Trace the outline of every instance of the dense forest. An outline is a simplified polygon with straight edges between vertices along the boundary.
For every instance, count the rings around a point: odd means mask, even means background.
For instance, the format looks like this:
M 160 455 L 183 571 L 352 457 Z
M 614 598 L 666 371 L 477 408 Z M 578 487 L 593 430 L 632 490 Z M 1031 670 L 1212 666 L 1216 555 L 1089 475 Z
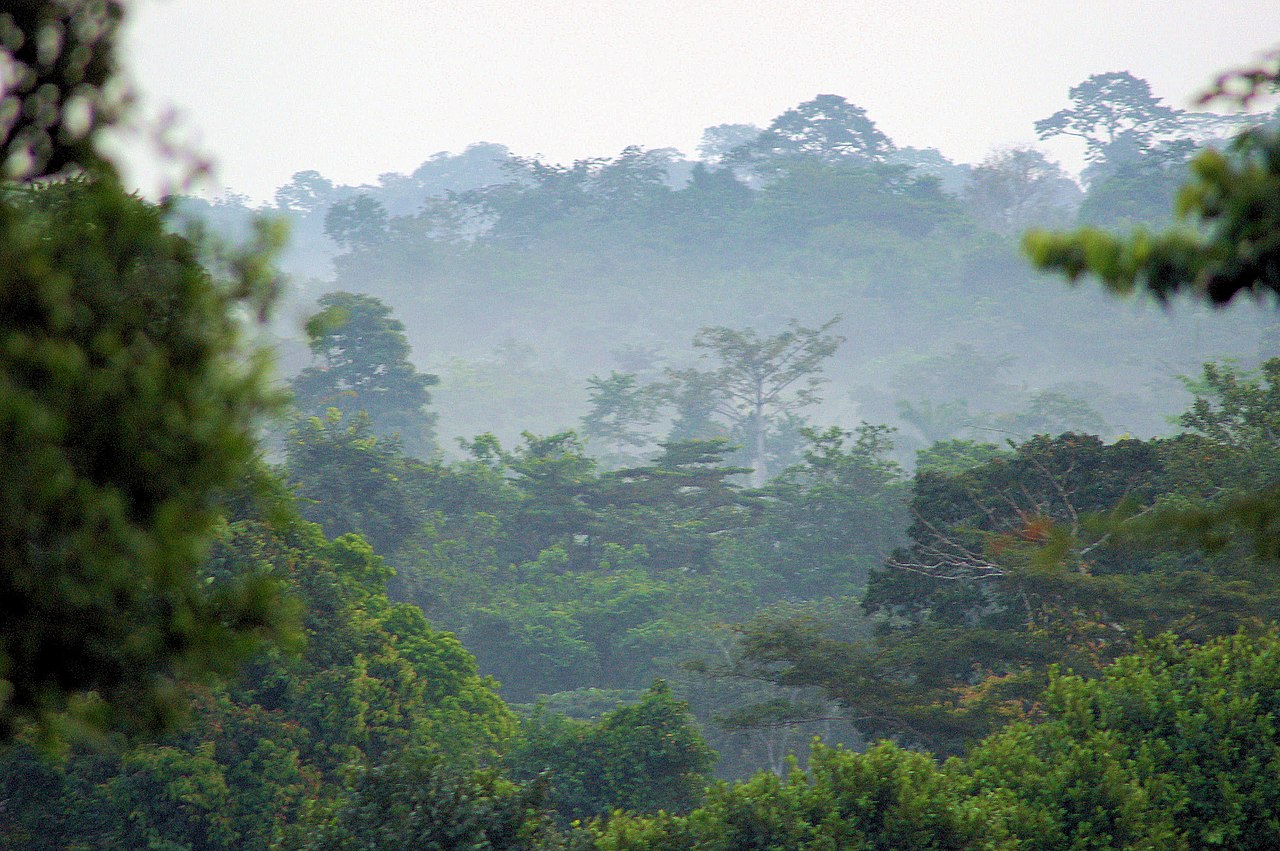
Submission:
M 1277 332 L 1271 316 L 1242 305 L 1214 312 L 1189 302 L 1167 311 L 1143 299 L 1120 304 L 1095 291 L 1072 291 L 1035 274 L 1020 253 L 1019 235 L 1033 226 L 1168 224 L 1188 160 L 1204 145 L 1219 146 L 1244 119 L 1269 120 L 1267 115 L 1230 116 L 1173 110 L 1130 73 L 1096 74 L 1073 89 L 1070 106 L 1036 124 L 1039 135 L 1083 137 L 1091 154 L 1083 188 L 1037 149 L 1001 149 L 975 165 L 951 163 L 934 149 L 900 148 L 877 129 L 870 115 L 841 96 L 821 95 L 779 115 L 766 129 L 737 125 L 708 127 L 696 161 L 669 149 L 628 148 L 617 155 L 561 165 L 513 155 L 504 146 L 481 142 L 458 154 L 437 153 L 409 175 L 385 173 L 377 186 L 337 186 L 314 171 L 299 172 L 262 211 L 289 220 L 294 242 L 282 259 L 295 284 L 278 324 L 288 370 L 309 366 L 301 323 L 334 290 L 376 296 L 402 321 L 416 367 L 439 378 L 434 407 L 441 451 L 456 454 L 456 438 L 491 432 L 508 442 L 578 426 L 590 400 L 590 380 L 632 374 L 644 385 L 705 364 L 692 341 L 705 326 L 778 332 L 791 320 L 815 328 L 838 316 L 843 344 L 823 366 L 831 388 L 806 416 L 816 424 L 874 422 L 899 427 L 899 462 L 936 440 L 959 437 L 995 442 L 1072 429 L 1114 436 L 1161 434 L 1189 398 L 1176 376 L 1195 376 L 1203 362 L 1233 357 L 1254 365 L 1274 350 Z M 215 203 L 190 198 L 184 208 L 239 234 L 254 211 L 230 195 Z
M 0 846 L 18 848 L 585 849 L 1275 848 L 1280 841 L 1280 578 L 1280 322 L 1280 114 L 1257 111 L 1255 98 L 1280 82 L 1280 55 L 1222 78 L 1205 103 L 1235 103 L 1235 114 L 1173 110 L 1130 73 L 1093 74 L 1035 132 L 1084 138 L 1090 163 L 1078 182 L 1034 148 L 1004 149 L 973 166 L 896 144 L 849 100 L 823 93 L 760 126 L 711 126 L 694 161 L 673 150 L 626 149 L 617 156 L 558 166 L 485 142 L 358 188 L 300 171 L 264 211 L 239 198 L 146 200 L 127 190 L 98 138 L 128 111 L 116 42 L 126 6 L 112 2 L 34 3 L 0 15 L 4 180 L 0 190 L 0 440 L 4 441 L 0 647 Z

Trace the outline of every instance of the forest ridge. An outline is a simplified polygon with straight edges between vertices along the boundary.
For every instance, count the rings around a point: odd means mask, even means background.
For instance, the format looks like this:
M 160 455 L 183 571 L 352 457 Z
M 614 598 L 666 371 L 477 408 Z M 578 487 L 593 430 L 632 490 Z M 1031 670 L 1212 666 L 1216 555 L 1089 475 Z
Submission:
M 823 94 L 761 127 L 712 127 L 684 178 L 671 154 L 629 148 L 616 158 L 555 166 L 488 147 L 433 158 L 415 176 L 352 192 L 303 173 L 281 192 L 296 241 L 279 221 L 243 219 L 237 201 L 204 207 L 239 239 L 230 245 L 190 221 L 193 199 L 152 204 L 126 191 L 97 139 L 130 109 L 117 80 L 123 2 L 30 3 L 0 14 L 4 183 L 0 193 L 0 413 L 5 501 L 0 509 L 0 845 L 25 848 L 928 849 L 1276 847 L 1278 837 L 1280 529 L 1280 358 L 1270 356 L 1280 275 L 1280 136 L 1271 113 L 1230 120 L 1169 109 L 1128 73 L 1094 74 L 1036 131 L 1085 137 L 1092 159 L 1083 190 L 1033 150 L 1008 150 L 969 170 L 896 147 L 855 104 Z M 1209 97 L 1248 109 L 1280 79 L 1280 57 L 1221 78 Z M 1124 305 L 1032 277 L 1034 268 L 1140 299 Z M 471 164 L 499 175 L 443 194 L 423 187 Z M 319 278 L 295 273 L 316 230 L 341 250 L 312 255 Z M 304 335 L 272 311 L 307 315 Z M 296 275 L 282 278 L 273 259 L 282 250 Z M 391 208 L 395 184 L 417 208 Z

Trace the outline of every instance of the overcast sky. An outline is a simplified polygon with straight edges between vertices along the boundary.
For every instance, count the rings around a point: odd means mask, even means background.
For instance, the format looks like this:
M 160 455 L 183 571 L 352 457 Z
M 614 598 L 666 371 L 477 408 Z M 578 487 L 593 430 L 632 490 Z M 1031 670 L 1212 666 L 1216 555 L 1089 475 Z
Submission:
M 1067 89 L 1093 73 L 1127 70 L 1150 81 L 1156 94 L 1183 108 L 1220 70 L 1249 61 L 1280 39 L 1279 0 L 1013 0 L 1006 2 L 906 0 L 733 0 L 472 0 L 468 2 L 399 0 L 134 0 L 125 58 L 148 111 L 177 110 L 183 134 L 216 161 L 222 185 L 261 201 L 299 170 L 315 169 L 339 183 L 373 182 L 381 172 L 410 172 L 433 153 L 487 140 L 558 161 L 615 154 L 628 144 L 693 151 L 704 127 L 725 122 L 765 124 L 778 113 L 821 92 L 838 94 L 861 106 L 897 144 L 936 148 L 957 161 L 977 162 L 994 146 L 1035 143 L 1032 123 L 1067 105 Z M 1055 146 L 1053 152 L 1075 168 L 1070 147 Z

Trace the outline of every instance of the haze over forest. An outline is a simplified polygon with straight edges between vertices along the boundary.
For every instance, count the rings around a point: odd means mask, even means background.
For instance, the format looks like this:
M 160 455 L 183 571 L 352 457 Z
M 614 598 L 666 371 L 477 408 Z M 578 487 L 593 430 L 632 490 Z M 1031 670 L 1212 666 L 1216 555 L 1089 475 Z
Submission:
M 823 366 L 822 403 L 796 413 L 813 425 L 888 423 L 899 429 L 900 460 L 910 465 L 913 450 L 945 438 L 1022 439 L 1043 431 L 1082 429 L 1108 436 L 1164 434 L 1187 396 L 1178 376 L 1192 376 L 1207 359 L 1256 363 L 1275 346 L 1274 322 L 1246 305 L 1221 310 L 1138 297 L 1123 307 L 1091 287 L 1073 291 L 1037 276 L 1022 259 L 1019 239 L 1032 227 L 1166 225 L 1187 159 L 1202 145 L 1220 145 L 1236 128 L 1265 117 L 1174 109 L 1131 73 L 1093 74 L 1062 115 L 1102 110 L 1087 128 L 1045 116 L 1032 128 L 1047 141 L 1069 137 L 1085 142 L 1091 162 L 1077 179 L 1035 147 L 1000 147 L 978 163 L 952 163 L 935 148 L 901 147 L 877 128 L 873 115 L 839 95 L 821 94 L 778 115 L 769 126 L 717 125 L 706 129 L 694 160 L 673 149 L 626 148 L 614 155 L 562 164 L 514 155 L 500 143 L 478 141 L 459 152 L 435 152 L 410 174 L 384 173 L 375 185 L 343 186 L 312 170 L 300 171 L 260 210 L 287 218 L 293 234 L 282 263 L 295 288 L 279 328 L 292 370 L 307 364 L 301 322 L 325 291 L 365 293 L 381 299 L 404 325 L 417 367 L 441 378 L 435 393 L 440 449 L 456 454 L 457 439 L 491 431 L 509 443 L 525 430 L 546 434 L 577 427 L 587 408 L 589 378 L 633 373 L 645 384 L 701 363 L 692 338 L 705 325 L 778 333 L 790 319 L 812 328 L 839 316 L 832 330 L 847 339 Z M 237 233 L 252 215 L 246 199 L 231 195 L 212 203 L 191 198 L 186 208 Z M 652 450 L 675 411 L 668 410 L 646 428 Z
M 927 138 L 922 109 L 822 84 L 754 123 L 728 121 L 715 103 L 689 151 L 624 138 L 610 154 L 562 161 L 517 153 L 528 142 L 485 135 L 388 171 L 370 134 L 363 184 L 299 162 L 268 199 L 135 192 L 138 128 L 166 137 L 123 84 L 132 59 L 169 54 L 180 78 L 200 15 L 165 40 L 120 0 L 44 0 L 0 12 L 0 803 L 0 847 L 43 849 L 492 849 L 496 851 L 830 851 L 834 849 L 1276 849 L 1280 835 L 1280 113 L 1280 53 L 1219 57 L 1196 104 L 1171 101 L 1139 73 L 1084 67 L 1009 143 L 957 160 L 953 140 Z M 250 138 L 265 103 L 281 138 L 262 150 L 265 174 L 287 155 L 321 83 L 306 72 L 387 17 L 367 66 L 336 68 L 358 95 L 404 107 L 407 85 L 390 71 L 407 37 L 433 68 L 465 48 L 524 47 L 486 75 L 538 102 L 566 69 L 589 77 L 584 55 L 542 53 L 586 33 L 601 82 L 657 43 L 696 46 L 759 73 L 757 18 L 660 1 L 613 16 L 598 4 L 532 4 L 472 28 L 469 8 L 306 17 L 297 39 L 349 27 L 341 44 L 283 45 L 275 90 L 216 117 Z M 827 45 L 918 24 L 1024 50 L 1054 24 L 1025 10 L 990 32 L 991 8 L 881 17 L 818 2 L 836 15 L 810 55 L 797 48 L 777 67 L 780 91 L 829 63 Z M 1186 1 L 1160 19 L 1099 10 L 1201 55 L 1235 24 L 1187 37 L 1208 8 Z M 164 150 L 157 171 L 202 171 L 200 157 L 182 143 Z M 982 60 L 948 40 L 924 78 Z M 259 48 L 297 8 L 284 2 L 244 37 Z M 222 65 L 225 22 L 210 28 L 202 77 Z M 777 45 L 813 35 L 817 19 L 799 12 Z M 525 68 L 516 87 L 499 70 Z

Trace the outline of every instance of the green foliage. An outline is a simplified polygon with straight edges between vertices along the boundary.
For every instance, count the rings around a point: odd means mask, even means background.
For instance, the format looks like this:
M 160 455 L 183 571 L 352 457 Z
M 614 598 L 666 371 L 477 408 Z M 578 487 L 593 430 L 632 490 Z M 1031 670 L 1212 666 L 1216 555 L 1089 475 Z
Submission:
M 303 370 L 292 382 L 296 406 L 306 415 L 321 416 L 331 407 L 351 415 L 363 411 L 369 415 L 374 433 L 385 436 L 398 435 L 409 453 L 426 458 L 434 448 L 434 416 L 424 411 L 431 398 L 427 388 L 439 382 L 437 376 L 419 373 L 409 360 L 410 349 L 401 323 L 391 317 L 391 310 L 375 297 L 334 291 L 318 300 L 322 309 L 308 324 L 312 354 L 322 363 Z
M 750 524 L 761 502 L 734 482 L 731 478 L 749 472 L 745 468 L 729 466 L 724 458 L 733 448 L 723 439 L 681 441 L 662 444 L 662 450 L 650 464 L 615 471 L 602 475 L 585 501 L 598 513 L 595 526 L 602 539 L 631 546 L 641 545 L 654 566 L 668 571 L 705 572 L 713 568 L 713 553 L 719 540 Z
M 710 384 L 715 394 L 716 412 L 746 432 L 753 469 L 753 482 L 757 487 L 767 480 L 766 434 L 769 424 L 783 414 L 818 402 L 822 365 L 844 341 L 843 337 L 825 333 L 841 320 L 838 316 L 816 328 L 805 328 L 793 320 L 786 331 L 762 339 L 754 329 L 739 330 L 723 327 L 705 327 L 694 336 L 694 348 L 704 349 L 717 365 L 708 373 L 690 375 L 700 383 Z
M 704 805 L 684 817 L 617 815 L 591 826 L 595 847 L 602 849 L 886 849 L 909 848 L 1020 849 L 1104 848 L 1181 849 L 1220 847 L 1248 849 L 1273 847 L 1280 820 L 1280 800 L 1272 780 L 1280 755 L 1275 726 L 1280 679 L 1280 638 L 1273 632 L 1252 639 L 1238 634 L 1198 646 L 1163 636 L 1118 661 L 1096 680 L 1054 673 L 1042 697 L 1045 720 L 1037 724 L 1017 723 L 979 743 L 968 756 L 939 764 L 932 758 L 884 742 L 861 754 L 815 745 L 808 774 L 793 769 L 786 777 L 763 773 L 742 784 L 713 786 Z
M 295 481 L 303 517 L 320 524 L 330 537 L 356 532 L 370 542 L 379 554 L 393 557 L 420 528 L 427 518 L 415 482 L 427 473 L 425 466 L 405 456 L 398 439 L 376 437 L 369 416 L 362 411 L 346 422 L 338 409 L 331 409 L 324 420 L 314 417 L 297 423 L 289 433 L 286 448 L 287 465 Z
M 1255 372 L 1242 371 L 1229 364 L 1205 363 L 1201 378 L 1185 382 L 1196 397 L 1190 409 L 1178 418 L 1179 424 L 1191 431 L 1185 455 L 1175 459 L 1179 475 L 1197 486 L 1199 492 L 1171 494 L 1143 526 L 1148 534 L 1177 538 L 1180 542 L 1216 553 L 1225 553 L 1262 572 L 1280 553 L 1280 475 L 1275 448 L 1280 400 L 1280 358 L 1265 361 Z M 1249 543 L 1253 559 L 1239 552 L 1239 542 Z
M 1211 367 L 1211 391 L 1183 420 L 1203 432 L 1167 440 L 1103 442 L 1086 436 L 1039 437 L 1001 453 L 918 467 L 913 487 L 909 544 L 893 553 L 871 577 L 863 601 L 867 613 L 884 619 L 876 639 L 841 636 L 836 625 L 799 616 L 760 617 L 742 627 L 739 673 L 789 688 L 817 687 L 866 729 L 949 751 L 1011 719 L 1036 713 L 1035 697 L 1053 662 L 1090 674 L 1133 646 L 1134 638 L 1170 629 L 1201 640 L 1271 620 L 1280 609 L 1280 589 L 1266 565 L 1227 536 L 1242 523 L 1256 523 L 1262 540 L 1274 526 L 1274 513 L 1264 505 L 1237 503 L 1235 526 L 1216 525 L 1212 499 L 1222 499 L 1220 481 L 1250 481 L 1249 464 L 1274 456 L 1273 441 L 1263 437 L 1271 400 L 1263 386 Z M 1187 539 L 1217 540 L 1218 551 L 1204 556 L 1179 550 L 1171 515 Z M 1248 449 L 1231 444 L 1235 433 Z
M 1040 434 L 1060 433 L 1065 431 L 1094 434 L 1104 433 L 1107 424 L 1095 408 L 1086 400 L 1065 392 L 1053 390 L 1044 390 L 1031 395 L 1023 410 L 997 415 L 990 419 L 992 429 L 1024 439 Z
M 909 500 L 886 427 L 812 430 L 793 411 L 817 401 L 820 369 L 844 339 L 794 322 L 776 337 L 707 325 L 693 338 L 716 368 L 672 370 L 673 436 L 650 461 L 622 457 L 647 443 L 664 388 L 623 373 L 593 379 L 585 432 L 614 449 L 602 464 L 572 432 L 525 436 L 513 450 L 482 434 L 462 462 L 412 460 L 434 451 L 427 376 L 414 369 L 404 328 L 376 296 L 331 292 L 309 329 L 316 363 L 293 382 L 304 414 L 288 437 L 288 463 L 308 524 L 281 483 L 255 470 L 256 490 L 233 484 L 253 450 L 250 433 L 271 399 L 234 315 L 267 306 L 272 286 L 261 252 L 223 260 L 220 283 L 200 267 L 201 245 L 167 232 L 166 217 L 102 178 L 5 191 L 0 208 L 0 373 L 9 438 L 0 686 L 0 844 L 18 847 L 858 848 L 1268 847 L 1280 823 L 1272 788 L 1279 637 L 1239 635 L 1194 649 L 1156 631 L 1203 640 L 1274 619 L 1280 591 L 1267 566 L 1279 540 L 1274 455 L 1280 360 L 1253 374 L 1210 364 L 1177 439 L 1111 443 L 1073 433 L 996 447 L 955 440 L 922 453 Z M 391 206 L 302 172 L 277 200 L 352 250 L 336 264 L 344 282 L 386 274 L 400 297 L 406 264 L 440 278 L 421 281 L 451 319 L 460 305 L 491 328 L 538 327 L 572 296 L 613 316 L 590 330 L 615 351 L 640 311 L 690 331 L 731 301 L 766 323 L 802 289 L 812 310 L 852 296 L 874 326 L 907 308 L 928 311 L 947 329 L 937 340 L 1030 338 L 997 246 L 979 228 L 1009 228 L 1066 186 L 1048 164 L 1017 152 L 979 167 L 964 205 L 910 165 L 885 165 L 893 146 L 856 106 L 826 94 L 717 149 L 728 169 L 698 168 L 680 190 L 674 153 L 636 149 L 563 167 L 512 157 L 508 183 L 456 194 L 394 219 L 433 175 L 383 181 Z M 1254 130 L 1225 155 L 1203 154 L 1181 204 L 1211 230 L 1121 242 L 1098 235 L 1029 238 L 1040 262 L 1164 296 L 1193 285 L 1217 303 L 1275 286 L 1276 135 Z M 92 149 L 94 127 L 113 118 L 109 82 L 119 6 L 107 1 L 0 14 L 0 38 L 14 57 L 4 168 L 26 178 L 81 166 L 109 173 Z M 815 746 L 808 767 L 701 792 L 714 755 L 683 703 L 662 683 L 595 721 L 569 720 L 547 706 L 585 707 L 593 684 L 627 695 L 665 673 L 700 710 L 755 729 L 843 712 L 865 729 L 954 750 L 1008 719 L 1024 719 L 947 764 L 882 743 L 862 754 Z M 921 362 L 902 412 L 929 439 L 990 427 L 1017 435 L 1105 426 L 1094 405 L 1060 386 L 1033 393 L 1003 380 L 1009 361 L 961 349 Z M 1173 115 L 1130 75 L 1113 73 L 1071 90 L 1076 103 L 1036 129 L 1086 136 L 1111 188 L 1147 179 L 1186 151 L 1154 144 Z M 37 759 L 50 734 L 76 726 L 169 729 L 150 744 Z M 558 693 L 518 729 L 483 670 L 501 674 L 511 697 Z M 727 436 L 747 439 L 759 489 L 738 486 Z M 260 647 L 257 637 L 286 635 L 290 616 L 300 618 L 306 648 Z M 749 680 L 735 688 L 679 666 L 698 654 L 724 660 L 701 668 Z M 556 372 L 509 345 L 514 381 Z M 956 396 L 951 378 L 967 369 L 984 379 L 973 401 Z M 1170 529 L 1209 548 L 1191 555 L 1158 538 Z M 903 345 L 874 330 L 856 344 L 872 352 Z M 247 657 L 242 681 L 199 682 Z M 956 322 L 953 308 L 976 293 L 987 307 Z M 770 178 L 756 190 L 736 180 L 734 168 Z M 558 836 L 549 806 L 560 820 L 596 819 Z M 1251 553 L 1235 542 L 1245 526 L 1260 544 Z M 50 19 L 72 28 L 58 50 Z M 1126 208 L 1094 195 L 1113 218 Z
M 892 384 L 900 397 L 896 403 L 898 415 L 922 435 L 926 449 L 934 444 L 969 438 L 1026 440 L 1038 434 L 1055 434 L 1067 431 L 1097 434 L 1108 426 L 1096 407 L 1105 391 L 1096 384 L 1061 384 L 1034 391 L 1018 387 L 1007 379 L 1016 359 L 1013 355 L 990 355 L 963 343 L 945 355 L 918 357 L 894 370 Z
M 74 172 L 83 168 L 110 171 L 96 146 L 97 131 L 115 122 L 123 108 L 124 95 L 114 82 L 117 72 L 116 43 L 125 5 L 117 0 L 65 0 L 61 2 L 27 2 L 10 4 L 0 16 L 0 61 L 5 67 L 5 85 L 0 97 L 0 113 L 6 116 L 0 141 L 0 176 L 7 180 L 30 180 Z
M 1221 306 L 1243 292 L 1261 301 L 1280 292 L 1280 209 L 1275 200 L 1280 194 L 1280 133 L 1257 128 L 1238 135 L 1226 152 L 1206 150 L 1190 161 L 1191 179 L 1179 193 L 1176 215 L 1188 225 L 1156 234 L 1140 228 L 1123 238 L 1092 228 L 1062 234 L 1034 231 L 1025 236 L 1024 246 L 1036 267 L 1062 273 L 1073 283 L 1085 274 L 1097 276 L 1110 291 L 1121 295 L 1145 290 L 1163 301 L 1182 293 Z
M 1141 287 L 1164 301 L 1182 292 L 1215 305 L 1225 305 L 1243 292 L 1260 301 L 1271 301 L 1280 290 L 1280 135 L 1272 129 L 1255 128 L 1239 133 L 1225 153 L 1207 149 L 1191 162 L 1192 180 L 1179 192 L 1177 215 L 1194 226 L 1152 234 L 1139 229 L 1126 239 L 1088 228 L 1073 234 L 1029 233 L 1023 242 L 1035 265 L 1063 273 L 1073 282 L 1086 273 L 1096 275 L 1113 292 L 1128 293 Z M 1267 410 L 1273 395 L 1254 382 L 1243 382 L 1231 371 L 1209 366 L 1203 385 L 1216 400 L 1200 398 L 1182 422 L 1208 437 L 1222 453 L 1249 461 L 1232 472 L 1243 473 L 1249 485 L 1240 489 L 1227 488 L 1228 494 L 1215 505 L 1175 505 L 1154 517 L 1150 529 L 1181 532 L 1201 544 L 1220 549 L 1233 538 L 1251 537 L 1256 555 L 1273 558 L 1280 549 L 1280 499 L 1274 478 L 1273 440 L 1256 438 L 1269 433 Z M 1242 105 L 1280 77 L 1274 53 L 1263 66 L 1223 75 L 1203 101 L 1224 97 Z M 1242 453 L 1237 438 L 1253 445 Z M 1217 453 L 1209 452 L 1201 460 L 1212 461 Z M 1270 382 L 1275 365 L 1265 367 Z
M 930 446 L 917 452 L 916 459 L 916 469 L 922 471 L 931 471 L 951 475 L 959 474 L 979 466 L 1004 454 L 1005 450 L 994 444 L 963 440 L 946 440 L 935 442 Z
M 266 305 L 274 282 L 258 251 L 274 239 L 273 233 L 216 281 L 201 264 L 199 246 L 169 231 L 163 211 L 126 194 L 113 180 L 104 178 L 7 191 L 0 204 L 0 378 L 4 383 L 4 505 L 0 546 L 4 551 L 0 651 L 0 726 L 7 737 L 17 720 L 51 721 L 51 714 L 71 708 L 85 725 L 160 728 L 172 723 L 181 703 L 176 680 L 230 670 L 264 638 L 284 629 L 274 583 L 266 576 L 245 574 L 232 583 L 208 582 L 198 566 L 219 517 L 211 494 L 234 481 L 255 451 L 254 430 L 277 399 L 265 386 L 266 360 L 244 341 L 239 311 Z
M 688 705 L 675 699 L 666 684 L 660 681 L 647 690 L 637 704 L 620 706 L 594 722 L 575 721 L 540 709 L 524 723 L 518 745 L 505 757 L 515 779 L 533 780 L 538 777 L 547 784 L 549 800 L 564 822 L 604 815 L 618 808 L 637 813 L 686 812 L 699 802 L 715 755 L 688 718 Z
M 1186 382 L 1195 397 L 1191 407 L 1178 418 L 1179 425 L 1191 432 L 1202 435 L 1228 452 L 1234 468 L 1224 479 L 1234 487 L 1246 487 L 1273 483 L 1280 477 L 1274 447 L 1280 435 L 1280 358 L 1270 358 L 1252 372 L 1242 371 L 1229 364 L 1205 363 L 1200 379 Z
M 705 128 L 697 148 L 697 153 L 704 163 L 718 163 L 735 149 L 752 142 L 761 134 L 761 127 L 749 124 L 721 124 Z
M 833 427 L 823 432 L 804 430 L 806 442 L 802 462 L 785 470 L 761 492 L 765 504 L 760 519 L 741 535 L 759 565 L 753 579 L 758 589 L 771 589 L 779 598 L 799 600 L 859 594 L 869 572 L 898 544 L 905 521 L 903 480 L 899 467 L 887 457 L 892 448 L 891 429 L 863 424 L 855 434 Z
M 308 827 L 315 833 L 293 846 L 306 851 L 361 849 L 396 851 L 455 851 L 534 851 L 561 847 L 541 811 L 541 788 L 535 784 L 524 789 L 509 782 L 493 769 L 467 771 L 437 759 L 414 758 L 400 763 L 358 772 L 344 801 L 322 823 Z
M 645 819 L 619 814 L 594 828 L 596 847 L 610 851 L 691 848 L 721 851 L 791 849 L 802 851 L 896 849 L 965 849 L 981 847 L 987 833 L 981 811 L 955 794 L 950 780 L 927 755 L 915 754 L 885 743 L 861 754 L 814 745 L 809 775 L 793 768 L 787 776 L 760 774 L 745 783 L 712 787 L 705 805 L 683 818 L 658 817 Z
M 351 535 L 327 541 L 316 526 L 299 520 L 281 483 L 260 472 L 257 484 L 244 483 L 228 495 L 229 517 L 205 567 L 214 578 L 266 572 L 285 587 L 300 610 L 306 646 L 294 655 L 267 648 L 250 659 L 241 678 L 214 688 L 187 687 L 179 695 L 189 710 L 189 721 L 153 743 L 96 750 L 75 746 L 58 761 L 37 760 L 28 733 L 0 756 L 0 788 L 8 792 L 0 824 L 0 844 L 9 847 L 107 847 L 268 848 L 311 837 L 350 805 L 348 779 L 382 764 L 390 774 L 410 772 L 419 756 L 454 766 L 463 775 L 478 763 L 493 761 L 515 731 L 514 718 L 494 693 L 492 682 L 477 675 L 474 659 L 452 636 L 432 628 L 416 607 L 391 604 L 383 587 L 390 572 L 362 539 Z
M 1016 725 L 981 744 L 963 763 L 970 796 L 1010 802 L 1007 825 L 1021 848 L 1104 847 L 1177 848 L 1227 847 L 1245 849 L 1271 847 L 1280 824 L 1280 801 L 1269 778 L 1280 760 L 1275 727 L 1277 683 L 1280 676 L 1280 646 L 1274 633 L 1252 639 L 1237 634 L 1199 646 L 1178 643 L 1167 635 L 1143 647 L 1138 654 L 1120 659 L 1099 681 L 1056 675 L 1045 697 L 1048 720 L 1036 726 Z
M 653 440 L 643 429 L 656 421 L 662 400 L 661 388 L 640 385 L 636 374 L 611 372 L 607 379 L 594 376 L 588 378 L 590 411 L 582 418 L 583 435 L 589 440 L 598 440 L 608 447 L 613 457 L 624 458 L 625 453 L 648 444 Z

